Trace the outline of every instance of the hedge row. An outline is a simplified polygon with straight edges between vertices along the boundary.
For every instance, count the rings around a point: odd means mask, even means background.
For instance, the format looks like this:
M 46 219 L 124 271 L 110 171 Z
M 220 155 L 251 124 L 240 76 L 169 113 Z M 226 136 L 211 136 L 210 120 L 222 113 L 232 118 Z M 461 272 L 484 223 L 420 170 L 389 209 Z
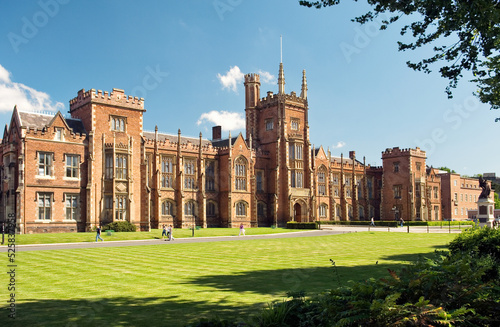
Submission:
M 319 228 L 319 224 L 316 222 L 299 222 L 289 221 L 291 222 L 287 222 L 287 229 L 317 229 Z
M 444 227 L 453 226 L 458 226 L 469 225 L 473 226 L 476 224 L 472 221 L 405 221 L 404 224 L 406 226 L 440 226 Z M 320 221 L 320 224 L 329 225 L 338 225 L 361 226 L 365 226 L 370 224 L 370 221 Z M 375 226 L 399 226 L 400 224 L 398 221 L 391 220 L 387 221 L 375 221 Z

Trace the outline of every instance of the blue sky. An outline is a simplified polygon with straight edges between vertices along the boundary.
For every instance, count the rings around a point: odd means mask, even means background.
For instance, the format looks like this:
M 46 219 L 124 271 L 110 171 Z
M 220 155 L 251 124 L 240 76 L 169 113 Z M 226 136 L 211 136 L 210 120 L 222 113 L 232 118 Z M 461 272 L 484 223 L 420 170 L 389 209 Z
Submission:
M 0 123 L 8 125 L 14 105 L 24 110 L 68 111 L 69 101 L 82 88 L 110 91 L 114 88 L 124 89 L 126 94 L 145 98 L 144 130 L 153 131 L 157 124 L 160 131 L 175 134 L 180 128 L 183 135 L 197 137 L 201 131 L 204 138 L 211 138 L 211 128 L 216 124 L 223 125 L 223 136 L 244 132 L 244 106 L 243 73 L 261 73 L 261 97 L 268 91 L 277 92 L 277 77 L 280 59 L 280 35 L 283 36 L 283 60 L 287 93 L 293 91 L 300 93 L 302 70 L 307 71 L 310 130 L 310 138 L 313 145 L 331 149 L 333 156 L 355 150 L 359 160 L 365 155 L 368 164 L 381 165 L 381 152 L 390 147 L 411 148 L 419 146 L 428 152 L 428 165 L 449 167 L 462 174 L 493 172 L 500 174 L 500 152 L 498 148 L 499 125 L 493 121 L 499 115 L 471 95 L 475 88 L 466 75 L 451 100 L 444 93 L 447 82 L 436 73 L 430 75 L 410 70 L 405 63 L 429 54 L 429 49 L 399 53 L 396 43 L 401 25 L 397 24 L 379 32 L 377 22 L 362 27 L 350 19 L 368 10 L 367 5 L 345 0 L 341 5 L 320 10 L 298 6 L 298 1 L 283 0 L 269 1 L 232 0 L 190 1 L 101 1 L 43 0 L 38 1 L 1 1 L 0 9 Z

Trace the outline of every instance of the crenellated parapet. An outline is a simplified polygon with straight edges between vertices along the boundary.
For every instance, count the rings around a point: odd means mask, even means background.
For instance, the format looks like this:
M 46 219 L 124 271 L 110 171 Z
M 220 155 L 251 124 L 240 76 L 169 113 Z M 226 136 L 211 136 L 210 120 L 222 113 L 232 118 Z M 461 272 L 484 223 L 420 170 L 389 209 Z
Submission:
M 181 143 L 177 142 L 177 138 L 173 135 L 165 134 L 158 134 L 158 140 L 155 140 L 155 135 L 151 132 L 144 132 L 144 142 L 146 147 L 152 147 L 156 144 L 160 150 L 168 150 L 175 151 L 180 148 L 182 151 L 191 152 L 199 152 L 200 148 L 199 139 L 183 137 L 181 137 Z M 211 142 L 207 140 L 202 140 L 201 149 L 202 153 L 206 154 L 210 154 L 214 155 L 218 153 L 218 149 L 212 146 Z
M 78 93 L 77 97 L 70 100 L 70 112 L 85 105 L 89 103 L 93 103 L 102 104 L 124 108 L 144 111 L 144 98 L 133 97 L 125 95 L 124 90 L 113 88 L 113 91 L 111 92 L 92 89 L 85 91 L 85 89 L 81 89 Z
M 302 98 L 299 96 L 297 96 L 296 92 L 293 91 L 289 94 L 274 94 L 273 92 L 269 91 L 268 91 L 266 97 L 261 98 L 260 104 L 263 106 L 271 106 L 277 103 L 279 98 L 280 99 L 284 98 L 287 102 L 287 104 L 293 105 L 294 104 L 298 106 L 306 106 L 307 104 L 307 99 Z
M 364 165 L 361 163 L 357 161 L 350 159 L 345 158 L 341 160 L 341 158 L 335 157 L 333 157 L 330 162 L 330 168 L 334 168 L 333 169 L 337 168 L 339 169 L 343 167 L 345 169 L 350 169 L 354 168 L 363 169 Z M 369 165 L 365 166 L 369 168 Z
M 406 156 L 412 156 L 425 158 L 426 156 L 426 152 L 417 147 L 414 149 L 410 148 L 406 148 L 400 149 L 399 147 L 396 147 L 392 148 L 388 148 L 383 152 L 382 153 L 382 157 L 383 159 L 388 158 Z
M 249 73 L 244 76 L 244 83 L 260 83 L 260 75 L 255 73 Z

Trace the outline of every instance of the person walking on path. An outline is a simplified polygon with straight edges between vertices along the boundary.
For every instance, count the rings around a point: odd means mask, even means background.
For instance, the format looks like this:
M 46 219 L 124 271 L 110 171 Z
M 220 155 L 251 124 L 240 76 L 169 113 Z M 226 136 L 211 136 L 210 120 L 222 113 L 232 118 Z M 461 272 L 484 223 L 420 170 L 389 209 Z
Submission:
M 370 226 L 376 227 L 375 226 L 374 217 L 371 217 L 371 219 Z
M 163 224 L 162 229 L 162 240 L 166 237 L 168 237 L 167 232 L 166 226 L 167 225 Z
M 101 228 L 99 225 L 96 229 L 96 241 L 94 242 L 98 242 L 98 239 L 102 240 L 100 241 L 104 241 L 101 237 Z
M 173 229 L 172 225 L 170 225 L 167 230 L 168 240 L 171 241 L 175 240 L 175 238 L 173 236 Z
M 402 217 L 400 219 L 400 226 L 403 227 L 404 227 L 404 221 Z
M 239 235 L 240 237 L 243 233 L 243 236 L 245 236 L 245 231 L 244 226 L 241 222 L 240 226 L 240 230 Z

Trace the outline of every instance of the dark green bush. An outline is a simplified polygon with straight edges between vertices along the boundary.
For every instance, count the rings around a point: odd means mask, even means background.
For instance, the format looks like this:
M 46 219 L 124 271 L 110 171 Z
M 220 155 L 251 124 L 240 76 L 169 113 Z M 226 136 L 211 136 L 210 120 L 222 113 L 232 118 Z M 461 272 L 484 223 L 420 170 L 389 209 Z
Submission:
M 104 231 L 109 230 L 113 230 L 116 232 L 135 232 L 136 230 L 136 226 L 127 221 L 116 221 L 103 226 L 102 229 Z
M 489 228 L 473 228 L 475 229 L 470 229 L 458 235 L 449 245 L 450 252 L 453 254 L 460 254 L 469 253 L 478 256 L 491 256 L 496 262 L 500 264 L 500 230 Z
M 318 229 L 318 223 L 316 222 L 296 222 L 290 221 L 288 222 L 287 223 L 287 229 Z

